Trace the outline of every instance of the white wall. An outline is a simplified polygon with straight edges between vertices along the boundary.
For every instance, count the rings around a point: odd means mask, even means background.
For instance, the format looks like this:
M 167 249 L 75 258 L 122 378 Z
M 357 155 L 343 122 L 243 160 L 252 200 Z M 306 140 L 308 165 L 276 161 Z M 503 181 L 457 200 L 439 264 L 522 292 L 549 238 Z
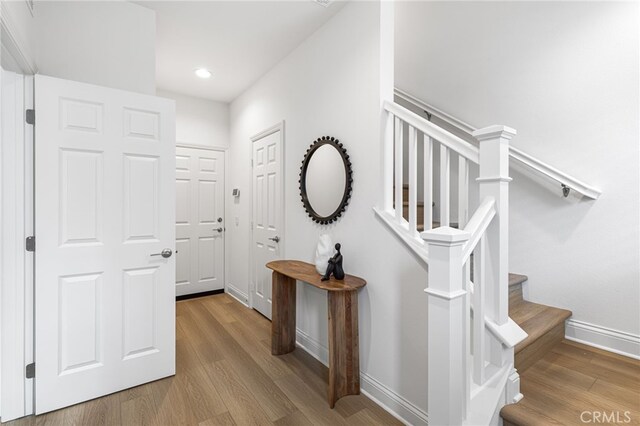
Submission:
M 285 203 L 284 258 L 312 261 L 320 233 L 330 233 L 334 241 L 342 243 L 346 272 L 365 278 L 369 283 L 359 294 L 360 351 L 363 389 L 373 393 L 412 422 L 420 423 L 419 419 L 407 413 L 407 406 L 423 413 L 426 406 L 426 319 L 425 270 L 397 238 L 393 236 L 374 215 L 372 207 L 380 201 L 380 144 L 381 92 L 390 99 L 392 95 L 392 32 L 386 33 L 392 14 L 387 3 L 369 2 L 350 2 L 328 22 L 274 68 L 231 104 L 230 185 L 241 189 L 241 196 L 237 203 L 228 198 L 227 217 L 231 222 L 238 217 L 238 224 L 227 228 L 231 261 L 228 283 L 242 292 L 248 293 L 249 248 L 250 244 L 251 144 L 250 137 L 281 121 L 285 120 Z M 344 143 L 353 164 L 354 180 L 352 199 L 344 215 L 335 225 L 323 226 L 314 223 L 307 215 L 300 200 L 298 181 L 299 168 L 308 145 L 322 135 L 334 136 Z M 327 318 L 326 293 L 298 283 L 298 327 L 309 336 L 318 356 L 327 349 Z M 388 396 L 379 393 L 380 389 L 389 390 Z M 381 43 L 381 15 L 384 38 Z
M 396 9 L 396 86 L 477 127 L 502 123 L 518 130 L 513 145 L 601 189 L 604 193 L 598 201 L 581 200 L 572 195 L 562 198 L 559 186 L 525 172 L 512 169 L 511 208 L 510 271 L 529 275 L 528 296 L 531 301 L 571 309 L 575 320 L 637 336 L 640 332 L 640 292 L 639 83 L 638 2 L 398 2 Z
M 176 142 L 193 145 L 200 145 L 226 148 L 229 144 L 229 104 L 184 95 L 162 90 L 159 90 L 155 93 L 159 96 L 172 99 L 176 102 Z
M 60 1 L 46 2 L 40 1 L 35 4 L 35 17 L 37 28 L 36 62 L 40 73 L 45 75 L 147 94 L 155 95 L 155 11 L 125 1 Z

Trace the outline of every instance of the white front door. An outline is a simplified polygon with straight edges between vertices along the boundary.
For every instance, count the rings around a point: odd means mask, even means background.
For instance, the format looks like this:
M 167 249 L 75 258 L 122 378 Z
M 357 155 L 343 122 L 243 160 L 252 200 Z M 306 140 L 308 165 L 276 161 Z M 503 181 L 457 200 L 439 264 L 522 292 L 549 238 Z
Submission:
M 36 275 L 35 279 L 36 413 L 43 413 L 175 374 L 175 256 L 170 255 L 175 243 L 175 107 L 172 101 L 144 95 L 36 75 L 35 196 Z
M 251 297 L 252 307 L 271 320 L 271 295 L 272 291 L 271 278 L 271 271 L 264 265 L 273 260 L 281 259 L 283 242 L 283 124 L 271 128 L 252 138 L 253 143 L 252 172 L 253 197 L 252 234 L 252 280 Z
M 216 290 L 224 289 L 224 238 L 225 232 L 224 209 L 224 152 L 186 147 L 177 147 L 176 152 L 176 251 L 176 294 L 179 296 Z

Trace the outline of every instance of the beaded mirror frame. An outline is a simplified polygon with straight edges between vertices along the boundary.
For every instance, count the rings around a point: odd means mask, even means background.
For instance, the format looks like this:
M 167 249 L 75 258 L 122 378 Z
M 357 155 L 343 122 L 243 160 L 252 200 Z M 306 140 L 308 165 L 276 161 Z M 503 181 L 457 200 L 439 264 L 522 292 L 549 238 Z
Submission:
M 300 170 L 299 181 L 299 185 L 302 203 L 307 213 L 315 222 L 326 225 L 335 222 L 345 211 L 350 199 L 352 190 L 353 176 L 352 165 L 346 150 L 343 145 L 338 139 L 328 136 L 322 136 L 316 140 L 311 144 L 304 157 Z M 312 207 L 307 194 L 307 185 L 306 178 L 307 170 L 314 153 L 321 147 L 326 145 L 329 145 L 336 149 L 342 160 L 345 170 L 345 180 L 343 194 L 340 203 L 333 213 L 327 216 L 321 216 Z

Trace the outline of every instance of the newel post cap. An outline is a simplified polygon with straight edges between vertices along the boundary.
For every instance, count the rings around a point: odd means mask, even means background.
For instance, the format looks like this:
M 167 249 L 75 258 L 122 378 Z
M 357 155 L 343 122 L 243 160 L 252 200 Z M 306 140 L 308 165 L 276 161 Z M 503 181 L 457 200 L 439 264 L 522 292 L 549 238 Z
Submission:
M 470 239 L 471 235 L 467 232 L 446 226 L 426 231 L 421 233 L 421 237 L 429 244 L 451 246 L 459 245 L 463 244 Z
M 516 130 L 506 126 L 500 125 L 492 125 L 475 131 L 471 134 L 479 141 L 482 141 L 492 139 L 502 138 L 510 140 L 514 136 L 518 133 Z

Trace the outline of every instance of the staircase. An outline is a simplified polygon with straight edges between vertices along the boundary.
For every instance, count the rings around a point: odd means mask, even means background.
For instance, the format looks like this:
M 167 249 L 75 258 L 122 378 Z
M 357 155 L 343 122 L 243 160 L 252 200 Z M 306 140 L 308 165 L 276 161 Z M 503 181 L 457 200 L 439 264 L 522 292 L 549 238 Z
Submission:
M 522 287 L 528 276 L 509 273 L 509 317 L 527 333 L 527 337 L 514 347 L 515 367 L 519 374 L 524 397 L 517 402 L 505 405 L 499 412 L 505 426 L 583 425 L 587 423 L 636 424 L 640 416 L 640 361 L 565 340 L 565 321 L 573 314 L 567 310 L 530 302 L 524 299 Z M 481 423 L 466 422 L 473 425 Z
M 565 322 L 571 315 L 571 311 L 529 302 L 523 298 L 522 286 L 527 276 L 508 273 L 509 211 L 509 178 L 510 141 L 516 131 L 504 126 L 492 126 L 469 133 L 469 140 L 462 139 L 394 102 L 385 102 L 384 107 L 387 117 L 384 134 L 382 202 L 373 209 L 383 223 L 393 232 L 428 266 L 427 301 L 428 322 L 427 327 L 429 353 L 427 362 L 429 423 L 452 425 L 499 425 L 501 417 L 507 425 L 562 424 L 544 416 L 545 407 L 536 407 L 528 402 L 522 403 L 520 376 L 564 341 Z M 477 201 L 471 201 L 470 192 L 477 194 Z M 439 188 L 439 198 L 434 198 L 434 188 Z M 422 192 L 418 195 L 418 181 Z
M 600 191 L 512 147 L 509 143 L 516 131 L 504 126 L 492 126 L 477 130 L 439 111 L 442 128 L 432 122 L 426 107 L 405 93 L 401 98 L 427 114 L 427 119 L 393 102 L 385 102 L 382 201 L 374 210 L 383 223 L 403 241 L 428 267 L 427 301 L 428 323 L 428 403 L 430 424 L 463 425 L 499 425 L 501 418 L 505 426 L 528 426 L 584 424 L 583 413 L 592 414 L 591 422 L 600 423 L 616 414 L 616 423 L 628 423 L 628 416 L 640 419 L 640 362 L 618 355 L 565 340 L 565 321 L 573 314 L 567 310 L 524 300 L 522 286 L 527 276 L 507 273 L 509 230 L 509 167 L 512 160 L 560 183 L 565 198 L 571 189 L 589 198 L 598 199 Z M 477 165 L 477 176 L 470 175 L 470 163 Z M 477 201 L 470 201 L 470 187 L 478 196 Z M 433 188 L 439 188 L 439 198 L 433 198 Z M 450 179 L 457 174 L 457 184 Z M 418 181 L 423 191 L 418 195 Z M 457 194 L 451 192 L 456 184 Z
M 527 279 L 525 275 L 510 274 L 509 291 L 509 315 L 529 336 L 515 347 L 515 368 L 522 373 L 543 357 L 551 349 L 563 340 L 565 333 L 565 321 L 572 315 L 571 311 L 525 301 L 522 292 L 522 285 Z
M 612 424 L 637 424 L 640 419 L 640 361 L 577 343 L 565 340 L 565 322 L 571 315 L 571 311 L 524 301 L 521 285 L 527 280 L 527 276 L 510 274 L 509 291 L 509 315 L 529 336 L 515 347 L 515 366 L 519 373 L 524 396 L 518 403 L 505 405 L 500 412 L 504 426 L 584 425 L 589 423 Z
M 521 399 L 518 373 L 514 367 L 516 346 L 528 336 L 509 315 L 508 233 L 509 143 L 516 131 L 505 126 L 491 126 L 474 132 L 473 137 L 477 145 L 464 140 L 393 102 L 385 102 L 386 123 L 384 127 L 382 200 L 374 210 L 379 219 L 420 259 L 428 265 L 428 280 L 426 289 L 428 352 L 427 360 L 429 424 L 448 425 L 498 425 L 500 408 Z

